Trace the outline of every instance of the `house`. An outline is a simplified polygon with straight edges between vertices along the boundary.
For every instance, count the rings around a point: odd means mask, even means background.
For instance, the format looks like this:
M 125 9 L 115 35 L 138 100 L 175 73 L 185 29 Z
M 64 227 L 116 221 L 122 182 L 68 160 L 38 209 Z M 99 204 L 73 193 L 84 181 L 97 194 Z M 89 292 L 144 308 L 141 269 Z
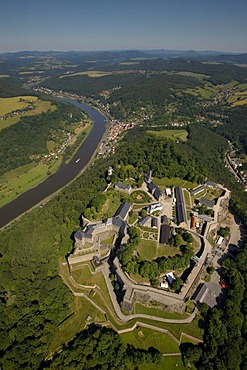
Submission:
M 151 220 L 151 228 L 157 229 L 158 227 L 158 222 L 157 218 L 152 217 Z
M 115 184 L 115 189 L 117 189 L 117 190 L 125 193 L 130 194 L 132 189 L 131 185 L 126 185 L 120 182 L 119 182 Z
M 179 187 L 175 187 L 175 191 L 176 205 L 177 223 L 179 225 L 184 224 L 187 222 L 186 211 L 184 201 L 183 193 L 181 188 Z
M 205 181 L 205 186 L 211 187 L 212 188 L 216 188 L 216 184 L 212 181 L 208 180 Z
M 158 211 L 162 211 L 163 209 L 163 205 L 160 203 L 156 203 L 149 205 L 147 208 L 147 212 L 151 214 L 154 212 Z
M 161 218 L 161 223 L 163 224 L 168 223 L 168 219 L 166 215 L 162 215 Z
M 114 216 L 115 218 L 119 218 L 123 220 L 124 221 L 126 221 L 129 213 L 132 207 L 132 205 L 131 204 L 126 202 L 127 203 L 122 203 L 117 210 Z
M 148 182 L 147 185 L 148 189 L 150 192 L 158 202 L 160 200 L 163 198 L 164 194 L 158 186 L 159 185 L 156 185 L 152 180 L 149 184 Z
M 200 185 L 202 186 L 199 186 L 190 191 L 191 195 L 194 196 L 195 196 L 205 190 L 205 189 L 204 185 Z
M 215 204 L 215 201 L 213 200 L 207 199 L 209 198 L 202 197 L 200 198 L 200 202 L 203 206 L 204 205 L 209 208 L 213 208 Z
M 165 244 L 169 244 L 170 234 L 170 225 L 166 224 L 162 224 L 160 230 L 160 243 Z
M 140 224 L 144 227 L 149 227 L 147 228 L 151 227 L 151 218 L 150 216 L 146 216 L 146 217 L 141 220 L 140 219 Z

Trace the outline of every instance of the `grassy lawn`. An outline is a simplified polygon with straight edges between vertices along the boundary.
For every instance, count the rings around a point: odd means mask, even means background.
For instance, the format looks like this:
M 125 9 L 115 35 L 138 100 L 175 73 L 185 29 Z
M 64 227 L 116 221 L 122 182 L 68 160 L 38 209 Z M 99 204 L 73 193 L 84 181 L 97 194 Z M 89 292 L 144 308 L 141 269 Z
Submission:
M 54 160 L 48 164 L 37 164 L 33 162 L 29 164 L 18 168 L 7 173 L 0 178 L 0 207 L 12 200 L 18 196 L 22 193 L 35 186 L 39 183 L 47 178 L 47 173 L 48 169 L 52 174 L 58 169 L 61 163 L 62 158 L 58 159 L 59 160 Z
M 96 273 L 98 274 L 93 274 L 91 273 L 89 265 L 85 263 L 85 265 L 81 265 L 80 269 L 74 271 L 73 270 L 71 274 L 74 279 L 78 284 L 87 285 L 96 285 L 101 286 L 105 284 L 105 281 L 103 276 L 101 272 Z
M 33 103 L 37 102 L 38 98 L 34 96 L 18 96 L 16 97 L 4 98 L 0 98 L 0 115 L 4 115 L 11 112 L 16 110 L 25 108 L 29 106 L 31 101 Z
M 187 131 L 185 130 L 166 130 L 158 131 L 148 130 L 147 132 L 150 134 L 154 134 L 154 135 L 162 137 L 165 137 L 174 141 L 178 140 L 185 141 L 187 140 Z
M 167 187 L 174 186 L 174 187 L 178 186 L 189 189 L 190 189 L 195 187 L 199 185 L 179 178 L 174 178 L 176 177 L 170 178 L 165 177 L 161 179 L 155 178 L 153 180 L 157 185 Z
M 190 197 L 190 195 L 187 190 L 184 190 L 183 192 L 185 203 L 188 208 L 191 208 Z
M 184 313 L 185 314 L 176 313 L 178 312 L 171 313 L 167 312 L 164 310 L 158 308 L 152 307 L 147 307 L 139 303 L 136 303 L 134 307 L 134 313 L 144 314 L 156 316 L 169 319 L 183 319 L 187 317 L 188 317 L 188 315 Z
M 131 332 L 122 334 L 121 333 L 121 337 L 125 345 L 131 344 L 136 348 L 146 349 L 153 347 L 157 349 L 162 353 L 179 353 L 180 351 L 178 346 L 168 335 L 164 333 L 158 332 L 154 330 L 142 327 L 141 327 Z
M 171 245 L 165 245 L 159 244 L 156 254 L 156 258 L 163 256 L 173 256 L 177 254 L 181 254 L 179 247 L 169 246 Z
M 142 260 L 148 260 L 152 261 L 156 256 L 156 251 L 157 247 L 156 242 L 147 240 L 141 240 L 137 247 L 136 248 Z
M 33 96 L 23 96 L 25 97 L 17 96 L 19 97 L 11 98 L 0 98 L 0 114 L 5 114 L 14 110 L 20 109 L 28 106 L 30 104 L 23 102 L 19 102 L 19 99 L 22 98 L 26 100 L 35 101 L 34 105 L 35 109 L 25 112 L 22 113 L 22 114 L 11 117 L 7 117 L 6 119 L 0 121 L 0 130 L 1 130 L 14 124 L 18 122 L 19 122 L 20 118 L 24 116 L 30 116 L 42 113 L 42 112 L 46 112 L 49 110 L 53 111 L 56 110 L 56 106 L 51 104 L 51 102 L 49 101 L 38 100 L 38 98 Z M 4 99 L 8 99 L 9 101 L 4 102 Z M 1 112 L 5 111 L 7 113 L 1 113 Z M 22 104 L 22 107 L 20 107 L 20 104 Z M 14 99 L 15 100 L 10 100 L 10 99 Z
M 133 213 L 129 218 L 129 224 L 132 225 L 138 218 L 138 214 L 137 213 Z
M 49 348 L 49 356 L 55 351 L 59 350 L 62 345 L 69 342 L 77 333 L 83 330 L 87 322 L 89 323 L 93 322 L 102 324 L 106 322 L 104 315 L 97 310 L 92 304 L 82 297 L 75 297 L 73 303 L 72 309 L 74 313 L 66 319 L 56 330 Z M 87 320 L 88 316 L 92 317 L 88 322 Z
M 55 142 L 53 140 L 49 140 L 48 142 L 47 140 L 47 148 L 49 152 L 55 151 L 54 150 L 55 146 Z

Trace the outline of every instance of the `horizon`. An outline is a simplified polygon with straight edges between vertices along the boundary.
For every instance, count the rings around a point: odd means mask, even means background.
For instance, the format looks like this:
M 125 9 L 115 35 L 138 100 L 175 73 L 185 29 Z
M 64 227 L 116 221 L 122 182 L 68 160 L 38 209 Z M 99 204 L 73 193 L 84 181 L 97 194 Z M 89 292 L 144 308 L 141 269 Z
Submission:
M 166 0 L 156 0 L 152 3 L 147 0 L 128 0 L 118 3 L 113 0 L 92 1 L 88 0 L 58 0 L 35 2 L 28 0 L 21 4 L 18 0 L 12 0 L 12 2 L 3 2 L 0 17 L 0 30 L 1 34 L 0 47 L 0 53 L 9 52 L 32 51 L 94 51 L 143 49 L 150 50 L 164 49 L 173 50 L 192 50 L 197 51 L 204 50 L 217 51 L 221 50 L 229 53 L 247 53 L 247 24 L 246 20 L 247 4 L 246 0 L 220 0 L 216 2 L 212 0 L 189 0 L 185 2 L 181 0 L 170 2 Z
M 80 53 L 86 52 L 84 53 L 117 52 L 126 52 L 130 51 L 143 52 L 156 52 L 158 51 L 163 52 L 161 51 L 168 52 L 182 52 L 189 53 L 187 52 L 204 53 L 213 53 L 218 54 L 216 53 L 229 54 L 246 54 L 247 50 L 245 51 L 236 51 L 238 50 L 232 51 L 220 50 L 188 49 L 181 49 L 159 48 L 152 48 L 147 49 L 143 48 L 122 48 L 120 49 L 100 49 L 90 50 L 80 49 L 82 50 L 76 49 L 67 50 L 53 49 L 45 49 L 41 50 L 37 49 L 29 50 L 27 49 L 11 51 L 8 50 L 4 51 L 0 51 L 0 54 L 11 53 L 13 54 L 18 53 L 47 53 L 51 52 L 58 53 L 71 53 L 76 52 Z

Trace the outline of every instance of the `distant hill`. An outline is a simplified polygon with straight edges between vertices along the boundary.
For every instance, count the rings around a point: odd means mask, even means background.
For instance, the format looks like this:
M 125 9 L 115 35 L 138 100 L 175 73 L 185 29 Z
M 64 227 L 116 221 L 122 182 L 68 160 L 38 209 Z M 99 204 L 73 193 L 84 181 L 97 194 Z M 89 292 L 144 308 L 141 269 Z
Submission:
M 30 92 L 24 89 L 14 82 L 13 82 L 8 79 L 0 79 L 0 97 L 11 97 L 21 95 L 30 95 Z

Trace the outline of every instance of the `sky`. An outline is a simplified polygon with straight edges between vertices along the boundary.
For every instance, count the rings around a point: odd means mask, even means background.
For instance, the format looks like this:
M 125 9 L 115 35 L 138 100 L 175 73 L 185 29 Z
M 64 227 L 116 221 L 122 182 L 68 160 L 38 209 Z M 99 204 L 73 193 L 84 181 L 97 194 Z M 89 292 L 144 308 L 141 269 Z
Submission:
M 247 0 L 124 0 L 0 0 L 0 52 L 28 50 L 58 50 L 62 51 L 77 50 L 108 50 L 131 49 L 158 49 L 191 50 L 217 50 L 233 52 L 247 52 Z

